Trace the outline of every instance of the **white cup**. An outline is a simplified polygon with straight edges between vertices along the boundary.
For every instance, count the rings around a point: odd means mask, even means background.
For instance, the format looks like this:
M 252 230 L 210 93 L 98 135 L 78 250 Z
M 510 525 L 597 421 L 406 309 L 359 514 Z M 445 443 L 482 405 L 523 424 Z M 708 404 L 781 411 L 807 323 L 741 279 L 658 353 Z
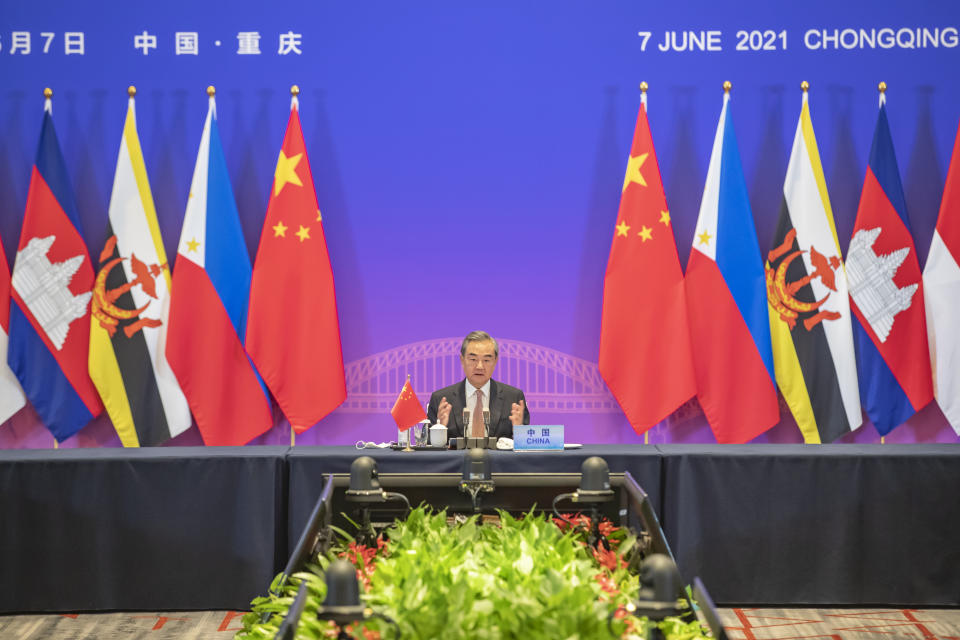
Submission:
M 430 442 L 432 446 L 438 447 L 447 445 L 447 427 L 439 424 L 437 424 L 430 427 Z

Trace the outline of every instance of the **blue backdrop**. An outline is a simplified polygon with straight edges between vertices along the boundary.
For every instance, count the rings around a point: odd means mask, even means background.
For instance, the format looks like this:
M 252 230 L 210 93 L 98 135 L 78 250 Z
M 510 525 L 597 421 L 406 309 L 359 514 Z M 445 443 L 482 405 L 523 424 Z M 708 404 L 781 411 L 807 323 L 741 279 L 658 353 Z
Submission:
M 5 3 L 0 18 L 0 231 L 9 263 L 13 261 L 41 119 L 43 87 L 54 88 L 53 115 L 78 200 L 84 235 L 94 256 L 105 241 L 106 213 L 130 83 L 136 85 L 139 131 L 168 257 L 174 256 L 206 108 L 205 86 L 215 84 L 222 137 L 250 255 L 254 256 L 289 107 L 289 86 L 300 85 L 303 126 L 335 276 L 350 397 L 344 407 L 298 439 L 298 444 L 390 439 L 395 429 L 387 411 L 408 372 L 420 397 L 457 377 L 456 341 L 470 329 L 484 328 L 505 343 L 498 377 L 527 388 L 535 423 L 568 424 L 568 441 L 639 441 L 596 377 L 602 282 L 643 79 L 649 83 L 649 115 L 682 264 L 686 264 L 725 80 L 733 82 L 732 109 L 761 247 L 769 249 L 800 103 L 800 81 L 810 81 L 812 114 L 843 250 L 849 242 L 877 111 L 877 82 L 887 82 L 889 117 L 921 264 L 929 247 L 960 110 L 957 76 L 959 12 L 953 2 L 883 0 L 866 9 L 830 0 L 786 4 L 763 1 L 660 3 L 615 0 L 453 1 L 184 2 L 134 3 L 111 0 L 89 5 L 50 0 L 36 3 Z M 651 441 L 713 441 L 694 403 L 651 431 Z M 890 440 L 956 440 L 934 405 L 891 434 Z M 27 409 L 0 428 L 0 446 L 50 446 L 51 440 Z M 65 444 L 82 446 L 118 443 L 107 420 L 101 418 Z M 760 440 L 800 441 L 790 417 Z M 281 421 L 261 442 L 287 442 L 288 427 Z M 876 441 L 871 424 L 847 439 Z M 194 429 L 176 443 L 200 442 Z

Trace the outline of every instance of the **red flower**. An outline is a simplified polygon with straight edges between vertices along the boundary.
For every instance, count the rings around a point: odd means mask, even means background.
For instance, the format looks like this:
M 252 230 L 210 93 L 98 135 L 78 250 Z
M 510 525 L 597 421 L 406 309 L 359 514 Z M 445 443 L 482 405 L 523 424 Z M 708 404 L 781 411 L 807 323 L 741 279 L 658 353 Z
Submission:
M 602 590 L 613 595 L 620 593 L 614 580 L 609 575 L 604 572 L 600 573 L 596 574 L 595 579 L 600 585 Z
M 625 567 L 626 563 L 615 551 L 606 549 L 601 546 L 600 547 L 592 549 L 593 555 L 599 564 L 611 571 L 615 571 L 619 568 Z
M 356 566 L 365 566 L 373 563 L 377 554 L 377 549 L 351 541 L 346 552 L 340 554 L 340 557 L 346 557 L 350 562 Z

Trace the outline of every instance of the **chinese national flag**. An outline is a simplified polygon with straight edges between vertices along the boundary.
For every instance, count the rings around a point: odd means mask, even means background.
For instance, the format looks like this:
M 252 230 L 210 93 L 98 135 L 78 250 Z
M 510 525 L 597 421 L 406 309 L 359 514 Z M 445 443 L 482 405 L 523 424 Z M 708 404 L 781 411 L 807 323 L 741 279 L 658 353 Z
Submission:
M 640 435 L 668 416 L 696 392 L 689 339 L 683 278 L 644 103 L 640 108 L 629 158 L 604 283 L 599 362 L 600 372 L 636 432 Z
M 426 415 L 421 404 L 408 379 L 405 383 L 391 411 L 391 413 L 397 425 L 400 430 L 406 430 L 421 421 L 426 419 Z
M 345 400 L 346 390 L 333 276 L 312 176 L 305 148 L 298 111 L 298 100 L 294 98 L 283 144 L 279 155 L 265 220 L 252 274 L 246 342 L 247 351 L 295 431 L 300 434 L 323 418 Z

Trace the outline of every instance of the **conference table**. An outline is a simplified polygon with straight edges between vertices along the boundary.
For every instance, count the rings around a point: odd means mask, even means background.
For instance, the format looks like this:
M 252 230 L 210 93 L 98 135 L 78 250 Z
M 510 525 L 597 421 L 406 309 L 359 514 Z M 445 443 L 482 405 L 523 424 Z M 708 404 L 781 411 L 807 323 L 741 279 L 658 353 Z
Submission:
M 0 450 L 0 612 L 135 610 L 246 609 L 251 598 L 265 592 L 273 576 L 281 570 L 318 497 L 326 474 L 348 474 L 351 462 L 361 454 L 375 458 L 381 474 L 421 472 L 461 473 L 464 451 L 402 451 L 311 446 L 307 447 L 178 447 L 139 449 Z M 587 456 L 603 456 L 613 473 L 629 472 L 649 495 L 685 579 L 700 576 L 719 605 L 859 605 L 960 606 L 960 503 L 953 494 L 960 483 L 960 444 L 871 445 L 670 445 L 590 445 L 562 452 L 489 452 L 492 472 L 577 472 Z

